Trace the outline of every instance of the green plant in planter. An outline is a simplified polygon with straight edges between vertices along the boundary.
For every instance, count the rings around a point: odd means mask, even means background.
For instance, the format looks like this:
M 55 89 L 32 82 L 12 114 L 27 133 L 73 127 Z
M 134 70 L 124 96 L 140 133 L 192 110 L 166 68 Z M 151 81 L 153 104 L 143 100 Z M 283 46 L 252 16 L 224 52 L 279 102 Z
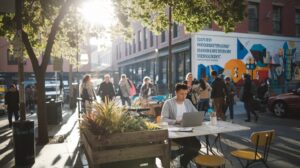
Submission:
M 82 130 L 83 129 L 87 129 L 91 130 L 94 134 L 98 135 L 101 139 L 106 137 L 111 134 L 117 133 L 137 131 L 160 129 L 156 124 L 150 122 L 143 118 L 139 117 L 131 116 L 125 108 L 120 106 L 114 101 L 111 101 L 103 103 L 95 103 L 94 105 L 95 111 L 91 112 L 84 115 L 80 126 Z

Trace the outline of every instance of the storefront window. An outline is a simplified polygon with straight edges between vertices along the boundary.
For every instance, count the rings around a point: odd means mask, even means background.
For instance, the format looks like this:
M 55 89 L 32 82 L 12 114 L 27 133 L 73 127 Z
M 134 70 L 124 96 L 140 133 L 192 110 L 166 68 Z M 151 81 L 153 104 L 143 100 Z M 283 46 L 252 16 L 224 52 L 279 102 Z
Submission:
M 185 51 L 185 74 L 189 73 L 190 71 L 191 73 L 191 56 L 189 51 Z M 194 76 L 196 75 L 195 73 Z
M 176 82 L 181 82 L 185 80 L 184 77 L 185 76 L 184 67 L 185 60 L 184 59 L 184 52 L 179 53 L 175 54 L 176 58 L 176 79 L 175 77 Z

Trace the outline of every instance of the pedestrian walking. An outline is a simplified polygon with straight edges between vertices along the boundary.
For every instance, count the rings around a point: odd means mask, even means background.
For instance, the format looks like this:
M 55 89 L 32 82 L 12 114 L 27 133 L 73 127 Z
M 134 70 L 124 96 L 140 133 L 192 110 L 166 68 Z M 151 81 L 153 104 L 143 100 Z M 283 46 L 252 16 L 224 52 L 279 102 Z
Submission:
M 123 75 L 122 73 L 121 78 L 119 82 L 119 92 L 121 99 L 123 107 L 125 104 L 126 101 L 127 103 L 128 104 L 126 105 L 131 106 L 130 93 L 130 89 L 131 89 L 129 80 L 124 73 Z
M 92 104 L 95 99 L 96 101 L 96 97 L 92 82 L 91 77 L 90 75 L 86 75 L 83 79 L 82 83 L 80 87 L 80 94 L 82 99 L 82 103 L 84 111 L 85 112 L 91 112 L 92 110 Z
M 8 92 L 6 92 L 5 97 L 5 105 L 7 105 L 8 116 L 9 124 L 10 129 L 12 126 L 12 117 L 14 114 L 14 118 L 16 122 L 19 118 L 19 93 L 15 84 L 12 84 L 9 88 Z
M 214 110 L 217 114 L 217 118 L 220 119 L 225 120 L 224 112 L 223 111 L 224 105 L 224 101 L 226 94 L 226 86 L 224 82 L 221 78 L 217 76 L 217 72 L 216 71 L 212 71 L 211 74 L 213 81 L 211 85 L 212 89 L 211 93 L 211 97 L 213 102 L 212 102 Z
M 204 111 L 206 113 L 208 110 L 210 106 L 209 107 L 209 102 L 210 98 L 209 100 L 210 93 L 212 89 L 210 85 L 203 79 L 201 79 L 199 80 L 200 84 L 199 93 L 198 110 L 200 111 Z
M 244 107 L 246 111 L 247 115 L 247 120 L 246 118 L 245 122 L 250 122 L 251 120 L 251 113 L 253 114 L 255 118 L 255 122 L 257 122 L 258 118 L 258 116 L 255 112 L 253 106 L 254 103 L 253 94 L 252 92 L 257 89 L 254 88 L 255 86 L 252 82 L 249 74 L 244 74 L 243 79 L 244 77 L 244 82 L 242 91 L 241 95 L 242 99 L 241 99 L 244 103 Z
M 224 115 L 226 115 L 226 112 L 229 107 L 230 116 L 230 119 L 233 120 L 234 116 L 234 97 L 236 93 L 236 88 L 230 77 L 225 77 L 226 92 L 226 96 L 224 108 Z
M 197 80 L 193 78 L 193 74 L 191 73 L 187 73 L 185 81 L 183 83 L 187 85 L 188 89 L 188 94 L 186 98 L 190 100 L 195 107 L 196 109 L 198 105 L 198 98 L 199 94 L 198 96 L 199 85 L 199 81 L 197 81 Z
M 140 96 L 141 97 L 144 99 L 148 99 L 149 97 L 154 95 L 154 86 L 151 82 L 151 78 L 147 76 L 145 76 L 143 80 L 143 83 L 141 87 Z
M 105 102 L 106 98 L 108 100 L 106 101 L 111 101 L 115 96 L 115 90 L 111 81 L 110 80 L 110 76 L 111 75 L 108 74 L 104 75 L 104 80 L 99 86 L 98 92 L 97 95 L 99 95 L 101 98 L 102 102 Z

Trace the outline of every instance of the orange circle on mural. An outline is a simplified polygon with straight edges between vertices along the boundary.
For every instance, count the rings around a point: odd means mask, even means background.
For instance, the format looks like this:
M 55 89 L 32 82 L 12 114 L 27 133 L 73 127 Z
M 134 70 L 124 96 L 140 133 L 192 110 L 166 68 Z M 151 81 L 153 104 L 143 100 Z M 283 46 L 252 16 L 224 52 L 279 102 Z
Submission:
M 245 63 L 240 60 L 236 59 L 232 59 L 226 63 L 224 67 L 224 72 L 229 74 L 231 75 L 229 75 L 234 82 L 237 82 L 242 79 L 242 76 L 245 72 L 246 74 L 246 67 Z

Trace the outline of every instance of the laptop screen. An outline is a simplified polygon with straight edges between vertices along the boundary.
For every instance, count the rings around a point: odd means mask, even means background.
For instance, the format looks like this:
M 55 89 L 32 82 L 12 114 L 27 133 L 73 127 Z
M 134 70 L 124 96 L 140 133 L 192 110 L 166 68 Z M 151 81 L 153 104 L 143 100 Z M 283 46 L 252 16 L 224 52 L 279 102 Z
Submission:
M 204 113 L 202 112 L 185 112 L 187 113 L 183 113 L 182 121 L 181 126 L 186 127 L 191 127 L 198 126 L 202 125 L 202 124 L 204 117 Z

